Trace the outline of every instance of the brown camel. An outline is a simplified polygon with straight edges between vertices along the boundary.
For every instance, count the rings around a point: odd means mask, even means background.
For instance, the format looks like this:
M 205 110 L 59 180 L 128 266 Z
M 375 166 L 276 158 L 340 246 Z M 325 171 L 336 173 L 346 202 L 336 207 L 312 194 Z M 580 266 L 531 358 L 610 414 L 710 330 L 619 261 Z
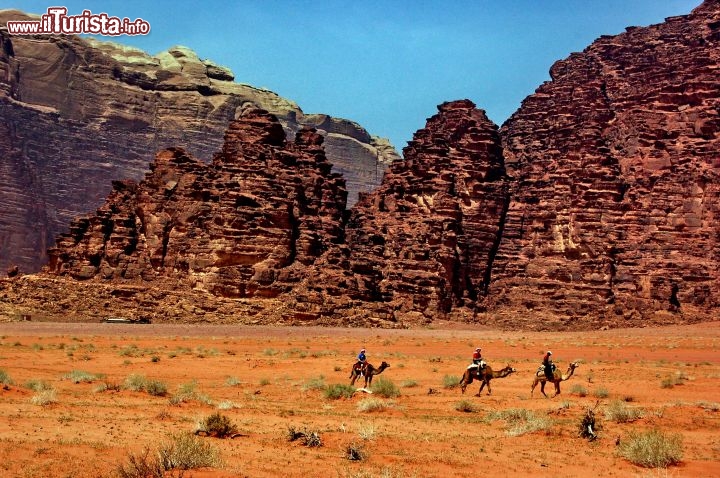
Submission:
M 555 386 L 555 394 L 553 397 L 560 394 L 560 382 L 568 380 L 574 373 L 575 369 L 579 366 L 579 362 L 571 362 L 569 366 L 567 373 L 563 375 L 556 369 L 553 374 L 553 379 L 549 380 L 546 376 L 542 367 L 536 373 L 531 390 L 531 398 L 535 388 L 540 382 L 542 394 L 547 398 L 547 396 L 544 390 L 547 381 L 551 381 Z
M 365 383 L 364 388 L 366 388 L 372 384 L 372 380 L 375 375 L 381 374 L 384 370 L 390 366 L 387 362 L 383 361 L 380 366 L 376 368 L 371 364 L 368 363 L 365 368 L 365 375 L 364 373 Z M 354 366 L 352 367 L 350 376 L 351 380 L 351 385 L 354 385 L 355 381 L 361 376 L 360 370 Z
M 517 370 L 509 365 L 498 371 L 493 371 L 491 367 L 488 365 L 481 369 L 478 367 L 472 366 L 466 369 L 460 382 L 461 390 L 464 395 L 467 386 L 475 380 L 482 381 L 478 393 L 475 395 L 480 397 L 482 389 L 487 385 L 489 396 L 491 393 L 490 381 L 494 378 L 504 378 Z

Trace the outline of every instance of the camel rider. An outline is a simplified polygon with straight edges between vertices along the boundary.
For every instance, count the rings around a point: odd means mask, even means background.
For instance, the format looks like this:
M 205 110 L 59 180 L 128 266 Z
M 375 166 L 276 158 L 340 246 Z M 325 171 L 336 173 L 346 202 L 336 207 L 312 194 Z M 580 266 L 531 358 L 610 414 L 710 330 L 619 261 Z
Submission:
M 478 367 L 478 371 L 484 368 L 485 364 L 485 363 L 482 358 L 481 353 L 481 348 L 477 347 L 473 353 L 472 359 L 472 363 Z
M 543 358 L 543 364 L 542 362 L 544 372 L 546 376 L 549 380 L 553 380 L 554 376 L 554 365 L 551 358 L 552 354 L 552 351 L 547 351 Z
M 366 349 L 364 348 L 362 349 L 361 349 L 357 357 L 357 362 L 355 366 L 355 369 L 359 371 L 361 375 L 364 375 L 365 373 L 367 363 L 366 354 Z

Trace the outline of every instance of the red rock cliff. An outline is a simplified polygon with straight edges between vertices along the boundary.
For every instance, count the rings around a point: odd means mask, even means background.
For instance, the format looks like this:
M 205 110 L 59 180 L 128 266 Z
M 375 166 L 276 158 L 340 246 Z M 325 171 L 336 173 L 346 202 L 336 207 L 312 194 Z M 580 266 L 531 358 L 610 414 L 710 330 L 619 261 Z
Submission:
M 655 312 L 670 309 L 710 311 L 720 305 L 720 249 L 718 245 L 720 204 L 720 1 L 711 0 L 696 9 L 691 15 L 666 19 L 665 23 L 644 28 L 629 27 L 622 35 L 601 37 L 585 50 L 555 64 L 551 70 L 551 79 L 527 99 L 501 130 L 508 173 L 513 179 L 512 199 L 490 289 L 489 302 L 495 310 L 516 310 L 511 320 L 520 321 L 548 313 L 569 325 L 596 317 L 614 323 L 643 318 L 650 320 Z
M 446 314 L 458 307 L 474 308 L 487 287 L 495 251 L 499 242 L 508 198 L 508 189 L 497 127 L 469 100 L 440 104 L 438 114 L 429 119 L 425 128 L 418 131 L 404 151 L 404 160 L 394 162 L 377 190 L 362 197 L 353 209 L 346 228 L 346 244 L 331 251 L 313 270 L 311 277 L 296 293 L 298 316 L 315 320 L 328 316 L 352 323 L 367 321 L 425 322 Z
M 72 219 L 98 207 L 110 191 L 111 180 L 123 178 L 141 180 L 156 151 L 170 147 L 181 147 L 200 160 L 208 161 L 222 145 L 222 134 L 247 102 L 276 115 L 290 136 L 304 126 L 312 127 L 325 136 L 327 153 L 336 170 L 344 175 L 348 185 L 350 206 L 356 199 L 359 191 L 367 191 L 378 185 L 386 164 L 398 157 L 388 142 L 371 136 L 356 123 L 323 115 L 307 115 L 295 104 L 270 91 L 236 83 L 231 71 L 208 60 L 202 60 L 189 48 L 175 47 L 153 56 L 135 48 L 69 36 L 10 36 L 0 28 L 0 178 L 0 271 L 16 263 L 24 273 L 37 271 L 46 259 L 45 252 Z M 0 10 L 0 26 L 10 19 L 28 19 L 27 15 L 18 11 Z
M 311 129 L 298 130 L 293 143 L 286 143 L 284 130 L 277 118 L 263 110 L 250 108 L 245 110 L 226 132 L 224 146 L 210 164 L 200 162 L 181 149 L 171 149 L 158 153 L 150 171 L 142 182 L 116 181 L 112 194 L 96 214 L 73 221 L 69 233 L 60 236 L 57 246 L 49 251 L 50 260 L 45 270 L 55 275 L 65 275 L 81 280 L 96 277 L 108 280 L 175 278 L 187 288 L 204 290 L 221 297 L 274 297 L 289 290 L 303 276 L 305 267 L 311 265 L 331 244 L 340 241 L 347 193 L 340 174 L 333 173 L 322 148 L 323 137 Z

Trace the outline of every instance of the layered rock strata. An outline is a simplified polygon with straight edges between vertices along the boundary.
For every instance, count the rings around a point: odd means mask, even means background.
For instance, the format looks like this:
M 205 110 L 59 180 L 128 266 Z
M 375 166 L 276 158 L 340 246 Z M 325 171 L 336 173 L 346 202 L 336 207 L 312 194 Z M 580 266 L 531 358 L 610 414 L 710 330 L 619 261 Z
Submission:
M 500 241 L 509 192 L 497 127 L 469 100 L 440 104 L 438 114 L 429 119 L 425 128 L 418 131 L 404 151 L 404 159 L 393 163 L 377 190 L 363 196 L 353 209 L 345 231 L 346 240 L 342 247 L 333 249 L 313 269 L 309 279 L 295 293 L 296 316 L 314 320 L 329 316 L 359 321 L 422 323 L 444 315 L 459 307 L 474 309 L 489 284 L 495 252 Z
M 719 307 L 720 250 L 718 246 L 720 202 L 720 1 L 706 1 L 688 16 L 668 18 L 665 23 L 644 28 L 631 27 L 621 35 L 601 37 L 584 51 L 554 64 L 550 72 L 552 80 L 542 85 L 501 128 L 507 171 L 513 179 L 512 199 L 487 301 L 494 310 L 525 311 L 512 317 L 515 322 L 549 314 L 569 325 L 599 317 L 606 323 L 621 323 L 632 319 L 652 321 L 653 312 L 669 310 L 703 313 Z
M 263 110 L 249 108 L 229 126 L 221 152 L 208 165 L 196 159 L 183 149 L 175 148 L 158 153 L 150 171 L 140 183 L 129 180 L 113 182 L 113 191 L 96 214 L 78 219 L 71 224 L 70 232 L 59 237 L 56 247 L 50 250 L 46 272 L 81 280 L 95 278 L 112 281 L 153 281 L 159 278 L 173 278 L 187 288 L 207 291 L 222 298 L 275 297 L 290 290 L 304 275 L 304 269 L 342 238 L 342 222 L 347 195 L 341 175 L 332 172 L 322 147 L 323 137 L 312 129 L 299 129 L 292 143 L 286 143 L 284 130 L 277 118 Z
M 181 147 L 200 160 L 209 161 L 222 145 L 222 135 L 229 124 L 247 104 L 262 108 L 277 116 L 289 137 L 305 126 L 312 127 L 324 136 L 327 153 L 337 171 L 346 177 L 351 205 L 360 191 L 367 191 L 379 184 L 385 165 L 399 156 L 385 140 L 372 137 L 357 123 L 323 115 L 307 115 L 295 104 L 270 91 L 234 82 L 232 71 L 207 60 L 202 60 L 189 48 L 175 47 L 153 56 L 134 48 L 70 36 L 9 36 L 3 25 L 10 19 L 31 19 L 25 13 L 4 9 L 0 14 L 0 173 L 4 181 L 0 185 L 0 270 L 17 264 L 23 273 L 37 271 L 47 258 L 46 250 L 72 219 L 98 207 L 110 191 L 111 180 L 122 178 L 141 180 L 156 151 L 170 147 Z
M 94 314 L 112 311 L 120 304 L 166 319 L 388 326 L 406 326 L 446 318 L 514 329 L 585 329 L 606 326 L 640 326 L 714 319 L 719 306 L 720 102 L 720 1 L 711 0 L 684 16 L 600 40 L 552 66 L 551 79 L 530 96 L 500 131 L 468 100 L 444 103 L 393 164 L 376 191 L 362 195 L 344 222 L 342 185 L 323 157 L 320 136 L 308 130 L 297 134 L 294 144 L 281 141 L 281 127 L 268 114 L 254 110 L 230 128 L 222 152 L 207 166 L 177 148 L 162 153 L 144 183 L 116 182 L 112 197 L 95 217 L 78 221 L 51 254 L 50 275 L 5 279 L 0 308 L 25 312 L 72 309 L 75 301 Z M 62 276 L 88 279 L 80 286 Z

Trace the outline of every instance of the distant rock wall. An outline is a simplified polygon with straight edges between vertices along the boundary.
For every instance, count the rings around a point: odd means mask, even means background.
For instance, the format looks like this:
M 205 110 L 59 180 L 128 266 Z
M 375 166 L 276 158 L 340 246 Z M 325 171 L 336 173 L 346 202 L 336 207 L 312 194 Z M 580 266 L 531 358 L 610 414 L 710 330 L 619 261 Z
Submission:
M 294 142 L 286 144 L 284 131 L 277 118 L 263 110 L 249 108 L 229 126 L 222 149 L 209 165 L 197 160 L 183 150 L 175 148 L 158 153 L 149 173 L 140 184 L 130 180 L 114 182 L 112 194 L 97 213 L 74 221 L 68 233 L 60 236 L 56 247 L 50 250 L 46 272 L 75 279 L 136 280 L 152 281 L 161 277 L 177 278 L 187 288 L 207 291 L 219 297 L 276 297 L 304 277 L 304 269 L 341 239 L 347 194 L 341 176 L 333 172 L 322 148 L 323 137 L 310 128 L 296 132 Z
M 0 271 L 15 263 L 25 273 L 36 271 L 46 260 L 46 249 L 74 218 L 98 207 L 110 191 L 112 180 L 129 178 L 140 181 L 156 152 L 169 147 L 181 147 L 198 159 L 207 162 L 222 145 L 222 133 L 248 103 L 276 115 L 290 137 L 304 126 L 314 127 L 327 138 L 325 144 L 329 160 L 347 179 L 350 205 L 356 201 L 358 192 L 371 190 L 379 183 L 385 167 L 399 155 L 383 139 L 372 137 L 356 123 L 323 115 L 305 115 L 298 106 L 270 91 L 236 83 L 230 70 L 200 58 L 189 48 L 175 47 L 154 56 L 131 47 L 68 36 L 10 36 L 0 27 L 0 172 L 5 180 L 0 186 Z M 10 19 L 28 19 L 27 14 L 4 9 L 0 14 L 0 26 Z

